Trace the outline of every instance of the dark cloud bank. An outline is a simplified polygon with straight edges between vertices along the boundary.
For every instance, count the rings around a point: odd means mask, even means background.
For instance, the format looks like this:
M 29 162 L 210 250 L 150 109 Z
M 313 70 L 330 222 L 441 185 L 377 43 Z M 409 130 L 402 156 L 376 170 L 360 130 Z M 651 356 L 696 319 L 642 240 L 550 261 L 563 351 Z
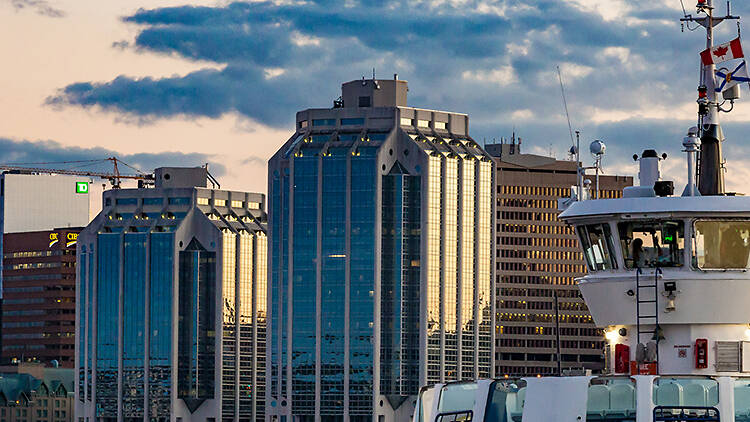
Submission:
M 444 3 L 434 8 L 429 2 L 363 1 L 354 7 L 341 7 L 339 2 L 319 0 L 296 6 L 237 2 L 215 7 L 186 6 L 139 10 L 122 21 L 139 29 L 133 42 L 119 42 L 115 48 L 134 48 L 145 54 L 163 54 L 222 64 L 221 70 L 211 68 L 168 78 L 133 78 L 123 74 L 110 81 L 73 82 L 47 99 L 49 105 L 91 107 L 147 119 L 202 116 L 215 118 L 232 111 L 273 127 L 291 127 L 295 111 L 310 107 L 328 107 L 339 94 L 340 83 L 370 74 L 372 67 L 389 76 L 396 72 L 410 81 L 410 105 L 466 112 L 472 117 L 472 133 L 477 139 L 507 136 L 515 124 L 528 142 L 545 148 L 553 142 L 557 152 L 567 150 L 567 126 L 563 123 L 559 87 L 554 69 L 556 64 L 567 63 L 586 70 L 585 76 L 565 75 L 574 125 L 580 128 L 586 139 L 604 138 L 618 154 L 613 160 L 623 160 L 647 145 L 676 152 L 689 122 L 666 119 L 630 119 L 616 123 L 596 124 L 586 113 L 592 109 L 628 109 L 650 104 L 658 111 L 694 100 L 701 33 L 680 32 L 679 12 L 644 0 L 635 2 L 634 12 L 618 21 L 606 21 L 598 14 L 588 13 L 559 0 L 477 0 L 455 8 Z M 512 121 L 512 112 L 528 108 L 536 117 L 532 120 Z M 748 125 L 728 125 L 727 138 L 740 137 Z M 497 69 L 513 69 L 514 80 L 499 80 Z M 750 12 L 750 5 L 737 3 L 734 12 Z M 730 24 L 716 38 L 731 39 Z M 268 69 L 283 69 L 282 74 L 271 77 Z

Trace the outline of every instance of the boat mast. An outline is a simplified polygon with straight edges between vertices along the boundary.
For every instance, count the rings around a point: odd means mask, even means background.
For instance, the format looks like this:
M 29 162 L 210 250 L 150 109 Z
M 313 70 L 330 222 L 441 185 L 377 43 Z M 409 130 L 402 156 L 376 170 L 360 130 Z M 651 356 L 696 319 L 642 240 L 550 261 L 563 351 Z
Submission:
M 699 107 L 698 113 L 701 143 L 700 154 L 698 166 L 698 189 L 702 195 L 725 195 L 725 190 L 723 167 L 724 162 L 721 147 L 721 143 L 724 139 L 718 117 L 720 106 L 715 89 L 715 64 L 704 65 L 701 61 L 701 72 L 698 103 Z M 725 16 L 719 17 L 714 16 L 713 0 L 698 0 L 697 9 L 699 15 L 704 14 L 706 15 L 698 18 L 688 14 L 680 21 L 690 23 L 697 23 L 706 29 L 706 48 L 710 50 L 713 46 L 713 28 L 725 20 L 736 20 L 740 18 L 730 15 L 729 1 L 727 1 L 727 12 Z

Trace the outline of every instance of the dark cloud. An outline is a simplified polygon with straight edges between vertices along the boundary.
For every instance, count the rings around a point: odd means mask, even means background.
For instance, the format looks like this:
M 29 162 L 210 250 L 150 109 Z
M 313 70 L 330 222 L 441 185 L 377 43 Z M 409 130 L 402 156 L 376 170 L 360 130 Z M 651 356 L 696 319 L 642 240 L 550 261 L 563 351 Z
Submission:
M 107 82 L 84 82 L 68 85 L 46 100 L 49 105 L 95 107 L 122 114 L 139 122 L 174 116 L 206 116 L 214 118 L 233 111 L 261 123 L 279 127 L 292 127 L 295 111 L 311 107 L 328 107 L 339 94 L 339 83 L 368 75 L 375 66 L 380 74 L 398 73 L 410 82 L 409 102 L 412 106 L 467 112 L 471 117 L 473 135 L 480 139 L 507 135 L 516 124 L 527 139 L 545 147 L 552 141 L 563 152 L 568 142 L 555 66 L 562 64 L 573 124 L 590 140 L 597 136 L 609 141 L 618 157 L 628 157 L 650 143 L 677 150 L 687 123 L 656 119 L 646 120 L 628 119 L 619 123 L 597 123 L 596 112 L 651 108 L 658 112 L 694 101 L 701 37 L 700 32 L 680 32 L 680 13 L 657 2 L 636 1 L 630 13 L 612 22 L 560 0 L 468 0 L 455 7 L 442 1 L 437 7 L 428 2 L 388 1 L 362 1 L 351 7 L 340 7 L 340 2 L 318 0 L 295 5 L 280 5 L 270 2 L 237 2 L 215 7 L 183 6 L 140 10 L 122 19 L 139 30 L 130 46 L 143 53 L 164 54 L 217 63 L 224 67 L 165 78 L 136 78 L 121 76 Z M 512 114 L 519 110 L 531 110 L 534 118 L 514 120 Z M 731 24 L 719 29 L 717 39 L 733 37 Z M 735 13 L 750 12 L 750 3 L 736 5 Z
M 55 141 L 48 140 L 40 141 L 15 140 L 0 137 L 0 164 L 15 164 L 28 167 L 101 171 L 108 172 L 112 170 L 111 164 L 107 162 L 95 163 L 84 163 L 80 161 L 95 160 L 104 160 L 109 157 L 116 156 L 124 162 L 140 170 L 149 172 L 158 167 L 165 166 L 198 166 L 210 163 L 211 172 L 214 176 L 219 177 L 227 173 L 225 166 L 215 161 L 216 157 L 208 154 L 173 152 L 122 154 L 102 147 L 86 148 L 63 145 Z M 123 174 L 135 172 L 126 167 L 120 169 Z
M 31 9 L 44 16 L 56 18 L 64 17 L 66 15 L 63 10 L 56 8 L 49 4 L 49 2 L 45 0 L 11 0 L 11 4 L 16 10 Z

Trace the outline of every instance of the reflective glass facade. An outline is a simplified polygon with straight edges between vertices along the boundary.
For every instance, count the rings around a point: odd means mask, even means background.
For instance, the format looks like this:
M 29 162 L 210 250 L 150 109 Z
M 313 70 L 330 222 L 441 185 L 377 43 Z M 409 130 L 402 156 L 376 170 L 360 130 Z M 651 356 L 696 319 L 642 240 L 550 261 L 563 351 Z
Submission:
M 382 239 L 381 306 L 381 375 L 380 392 L 385 395 L 398 394 L 405 391 L 419 391 L 419 364 L 420 360 L 419 337 L 419 323 L 421 215 L 421 176 L 412 176 L 401 173 L 396 166 L 391 173 L 382 177 L 383 189 L 382 209 L 383 223 Z
M 122 358 L 122 393 L 123 413 L 124 417 L 135 418 L 143 416 L 144 394 L 145 387 L 144 378 L 145 373 L 144 354 L 145 342 L 144 338 L 145 326 L 146 276 L 146 256 L 147 233 L 126 233 L 124 237 L 123 290 L 123 335 Z
M 340 420 L 360 421 L 397 409 L 424 384 L 492 375 L 493 311 L 491 279 L 493 265 L 492 244 L 492 160 L 469 136 L 448 134 L 445 121 L 440 127 L 445 133 L 435 132 L 427 114 L 407 108 L 378 109 L 378 118 L 356 117 L 357 127 L 352 127 L 354 109 L 310 110 L 298 113 L 298 130 L 269 162 L 271 283 L 268 298 L 270 307 L 268 415 L 306 420 L 318 417 L 324 422 Z M 428 122 L 419 127 L 383 126 L 389 111 L 395 113 L 393 122 Z M 399 113 L 423 113 L 416 117 L 398 118 Z M 308 122 L 326 119 L 326 128 Z M 370 111 L 359 109 L 355 111 L 366 117 Z
M 349 359 L 349 415 L 372 415 L 374 358 L 374 324 L 375 262 L 378 255 L 375 251 L 377 161 L 375 156 L 378 149 L 372 147 L 361 147 L 352 161 L 351 210 L 351 239 L 349 317 L 350 330 Z
M 345 320 L 343 311 L 346 301 L 346 244 L 347 162 L 348 150 L 344 148 L 332 148 L 327 156 L 323 157 L 322 176 L 322 216 L 321 257 L 322 261 L 321 288 L 320 382 L 321 386 L 320 407 L 320 415 L 334 415 L 343 413 L 344 390 Z
M 214 304 L 216 281 L 216 253 L 206 249 L 194 238 L 185 250 L 179 253 L 179 310 L 178 377 L 178 397 L 183 399 L 202 400 L 214 398 L 214 361 L 215 339 Z
M 173 319 L 172 282 L 174 278 L 174 239 L 171 233 L 152 233 L 150 246 L 149 279 L 149 345 L 148 390 L 149 415 L 163 415 L 168 414 L 170 409 L 172 353 L 172 332 Z
M 79 237 L 78 268 L 79 291 L 78 394 L 76 417 L 132 420 L 169 421 L 180 417 L 184 422 L 205 421 L 207 417 L 232 422 L 264 419 L 265 360 L 267 249 L 262 195 L 190 188 L 176 191 L 178 198 L 169 203 L 168 198 L 138 197 L 165 193 L 152 189 L 109 191 L 104 195 L 126 196 L 119 204 L 105 209 Z M 149 207 L 161 208 L 171 203 L 166 211 L 149 213 Z M 129 221 L 116 218 L 134 209 Z M 232 209 L 215 207 L 213 203 L 231 204 Z
M 493 364 L 493 321 L 492 270 L 493 243 L 492 234 L 492 216 L 493 208 L 492 203 L 493 163 L 489 161 L 479 161 L 477 174 L 476 231 L 476 273 L 477 285 L 476 300 L 477 312 L 476 316 L 478 329 L 476 346 L 477 353 L 476 362 L 479 378 L 489 378 L 493 376 L 494 369 Z
M 226 230 L 222 235 L 222 275 L 221 279 L 223 296 L 222 323 L 222 352 L 224 357 L 222 371 L 222 416 L 224 421 L 232 421 L 237 412 L 235 408 L 235 398 L 239 381 L 237 377 L 238 371 L 237 318 L 238 309 L 236 296 L 237 290 L 235 285 L 237 244 L 234 234 Z
M 315 414 L 316 356 L 316 312 L 316 284 L 318 180 L 318 158 L 314 150 L 306 149 L 304 153 L 294 159 L 294 200 L 293 204 L 294 222 L 292 229 L 292 241 L 294 253 L 292 257 L 292 313 L 291 325 L 294 334 L 291 340 L 292 354 L 292 368 L 291 389 L 293 412 L 301 414 Z
M 472 379 L 476 371 L 475 362 L 476 338 L 474 326 L 476 312 L 475 307 L 475 281 L 475 233 L 476 229 L 475 218 L 476 212 L 475 208 L 476 200 L 475 172 L 476 162 L 472 160 L 461 160 L 461 172 L 462 182 L 460 196 L 461 205 L 459 241 L 460 258 L 458 262 L 460 282 L 460 307 L 459 344 L 461 352 L 461 357 L 459 361 L 461 379 Z
M 120 234 L 99 234 L 97 251 L 108 251 L 108 253 L 98 253 L 98 270 L 96 294 L 96 383 L 97 387 L 96 396 L 96 417 L 118 417 L 118 398 L 119 312 L 120 308 L 119 295 L 121 279 L 120 262 L 122 242 Z

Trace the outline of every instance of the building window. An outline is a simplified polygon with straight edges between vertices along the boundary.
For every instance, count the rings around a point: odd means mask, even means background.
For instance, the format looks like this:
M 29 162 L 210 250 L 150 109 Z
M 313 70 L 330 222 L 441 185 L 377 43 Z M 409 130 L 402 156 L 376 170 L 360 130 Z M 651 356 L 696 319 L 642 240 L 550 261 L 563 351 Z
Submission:
M 409 118 L 401 118 L 400 120 L 400 124 L 403 125 L 412 126 L 413 124 L 413 119 Z
M 307 128 L 308 125 L 308 121 L 306 120 L 302 120 L 304 121 L 299 122 L 299 127 L 302 128 Z
M 429 121 L 427 120 L 417 120 L 417 126 L 420 127 L 429 127 Z
M 163 203 L 163 198 L 159 197 L 154 197 L 156 198 L 144 198 L 143 201 L 143 205 L 162 205 Z
M 371 97 L 367 96 L 360 96 L 358 100 L 359 107 L 371 107 Z
M 243 206 L 243 201 L 232 200 L 231 203 L 231 207 L 236 208 L 242 208 Z
M 226 206 L 226 200 L 222 199 L 214 199 L 214 206 L 218 206 L 222 207 Z
M 446 130 L 447 128 L 447 123 L 445 122 L 436 122 L 438 121 L 434 122 L 434 127 L 435 129 L 439 129 Z
M 191 198 L 187 197 L 177 197 L 173 198 L 169 198 L 167 202 L 171 205 L 189 205 L 191 201 Z
M 334 119 L 314 119 L 312 122 L 313 126 L 335 126 L 336 124 L 336 120 Z
M 341 119 L 341 125 L 364 125 L 366 119 L 362 118 L 344 118 L 346 119 Z
M 200 196 L 197 200 L 197 204 L 200 205 L 209 205 L 209 198 L 200 198 Z
M 253 209 L 256 210 L 260 209 L 260 203 L 254 202 L 248 202 L 247 205 L 249 209 Z

